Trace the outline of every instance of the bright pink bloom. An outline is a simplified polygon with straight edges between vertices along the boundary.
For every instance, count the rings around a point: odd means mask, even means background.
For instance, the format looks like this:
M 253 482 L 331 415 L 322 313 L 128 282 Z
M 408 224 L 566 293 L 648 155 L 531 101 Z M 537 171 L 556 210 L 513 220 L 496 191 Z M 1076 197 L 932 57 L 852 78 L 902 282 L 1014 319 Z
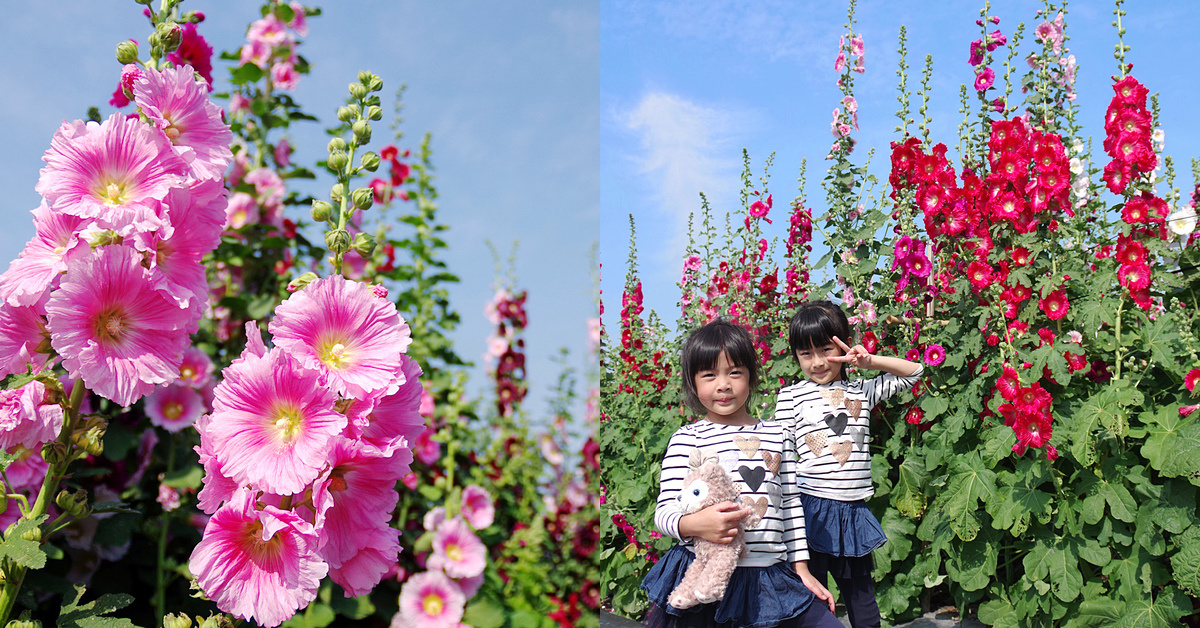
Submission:
M 0 301 L 0 378 L 13 373 L 25 373 L 31 363 L 36 370 L 45 366 L 48 357 L 46 353 L 38 353 L 37 348 L 45 339 L 44 319 L 37 307 L 16 307 Z
M 45 385 L 35 379 L 19 389 L 0 391 L 0 449 L 7 450 L 19 445 L 31 450 L 37 450 L 43 444 L 57 438 L 62 428 L 64 412 L 59 404 L 43 404 L 45 393 Z
M 946 355 L 945 350 L 940 344 L 931 344 L 926 349 L 924 353 L 924 363 L 930 366 L 939 366 L 944 360 Z
M 199 462 L 204 468 L 204 485 L 197 495 L 198 501 L 197 506 L 206 513 L 213 514 L 218 510 L 225 501 L 229 500 L 240 487 L 238 483 L 231 479 L 223 473 L 221 464 L 212 451 L 212 440 L 208 433 L 209 415 L 202 415 L 195 423 L 195 428 L 200 435 L 200 444 L 194 448 L 199 456 Z
M 995 78 L 995 71 L 989 67 L 978 73 L 974 83 L 975 90 L 981 92 L 985 91 L 991 87 Z
M 82 378 L 92 391 L 125 407 L 153 390 L 156 385 L 176 380 L 184 348 L 189 344 L 187 311 L 180 309 L 176 303 L 152 287 L 148 271 L 141 264 L 142 256 L 132 249 L 122 246 L 103 246 L 76 262 L 68 269 L 46 306 L 48 330 L 54 347 L 63 357 L 63 363 L 72 378 Z
M 419 434 L 414 445 L 413 450 L 414 455 L 422 462 L 427 465 L 431 465 L 440 458 L 440 443 L 432 438 L 437 432 L 432 429 L 426 429 Z
M 184 351 L 182 363 L 180 367 L 178 383 L 198 389 L 203 388 L 211 382 L 215 367 L 214 363 L 204 351 L 192 345 Z
M 390 457 L 400 448 L 408 452 L 414 448 L 421 433 L 425 431 L 425 419 L 419 411 L 427 393 L 418 378 L 421 374 L 421 369 L 416 361 L 402 355 L 401 373 L 406 381 L 396 392 L 382 397 L 362 420 L 351 420 L 347 431 L 355 438 L 361 439 L 364 446 L 381 456 Z M 408 461 L 412 460 L 411 453 L 407 453 Z
M 189 386 L 176 383 L 157 389 L 147 397 L 144 409 L 152 424 L 164 428 L 169 432 L 176 433 L 193 424 L 205 411 L 203 400 L 198 392 Z
M 446 519 L 446 509 L 442 506 L 437 506 L 427 511 L 422 520 L 424 530 L 432 532 Z
M 473 484 L 465 487 L 462 494 L 462 504 L 461 513 L 464 519 L 476 530 L 481 530 L 491 525 L 494 520 L 495 510 L 492 498 L 485 488 Z
M 221 109 L 207 98 L 208 85 L 197 81 L 190 66 L 162 70 L 146 69 L 134 84 L 134 99 L 142 111 L 173 145 L 175 153 L 190 165 L 192 176 L 199 179 L 222 179 L 233 155 L 229 147 L 232 141 L 232 133 L 228 125 L 223 121 Z
M 181 505 L 180 494 L 176 489 L 164 483 L 160 483 L 156 500 L 160 505 L 165 513 L 177 509 Z
M 159 204 L 171 188 L 181 186 L 188 171 L 186 163 L 174 154 L 166 137 L 148 125 L 116 113 L 99 125 L 77 121 L 63 124 L 53 137 L 51 147 L 42 157 L 47 166 L 41 169 L 36 189 L 52 209 L 83 218 L 95 219 L 104 227 L 113 229 L 124 235 L 137 231 L 151 231 L 160 227 Z
M 432 570 L 443 570 L 448 576 L 456 578 L 477 576 L 482 573 L 486 565 L 487 549 L 462 519 L 456 517 L 442 522 L 434 532 L 433 551 L 427 561 L 428 568 Z
M 244 192 L 235 192 L 230 196 L 226 210 L 225 228 L 230 229 L 238 229 L 249 224 L 257 224 L 260 218 L 257 204 L 254 197 Z
M 397 565 L 399 553 L 399 530 L 386 524 L 377 529 L 376 534 L 367 537 L 365 546 L 337 567 L 330 567 L 329 577 L 344 589 L 348 597 L 355 597 L 369 594 L 388 572 Z
M 220 241 L 225 211 L 224 187 L 220 178 L 193 180 L 191 186 L 172 189 L 164 203 L 165 213 L 169 220 L 167 226 L 152 234 L 136 234 L 133 240 L 134 247 L 147 254 L 151 280 L 155 288 L 172 297 L 180 307 L 188 307 L 190 301 L 196 310 L 195 321 L 188 331 L 193 334 L 199 318 L 199 308 L 208 301 L 209 291 L 203 257 L 214 249 Z
M 251 619 L 266 627 L 276 627 L 315 599 L 320 581 L 327 574 L 328 566 L 315 555 L 317 539 L 312 526 L 293 513 L 267 505 L 260 510 L 256 508 L 253 490 L 242 488 L 208 521 L 203 538 L 194 550 L 188 566 L 206 595 L 223 611 L 244 619 Z
M 335 275 L 314 281 L 279 305 L 269 328 L 277 347 L 292 352 L 303 365 L 329 378 L 328 386 L 343 397 L 361 397 L 380 390 L 395 392 L 404 382 L 402 355 L 411 341 L 408 325 L 398 315 L 394 304 L 374 296 L 367 285 Z
M 299 79 L 299 74 L 292 63 L 284 62 L 273 65 L 270 72 L 273 85 L 278 89 L 283 90 L 293 90 L 297 86 Z
M 388 458 L 379 457 L 352 441 L 339 437 L 334 443 L 329 459 L 329 469 L 315 487 L 313 493 L 317 511 L 316 523 L 320 526 L 321 543 L 320 554 L 332 567 L 339 567 L 365 547 L 383 548 L 387 543 L 369 543 L 370 539 L 386 532 L 398 495 L 394 489 L 397 480 L 409 472 L 410 454 Z
M 32 211 L 36 233 L 21 252 L 10 264 L 8 269 L 0 278 L 0 300 L 13 305 L 33 305 L 43 298 L 57 276 L 66 269 L 66 258 L 70 253 L 80 254 L 85 247 L 78 246 L 82 241 L 77 235 L 87 222 L 77 217 L 50 210 L 44 201 L 39 207 Z
M 244 352 L 240 362 L 233 363 L 223 371 L 224 379 L 215 391 L 212 418 L 207 427 L 207 435 L 212 438 L 210 449 L 220 461 L 222 472 L 240 484 L 253 484 L 266 491 L 282 495 L 297 493 L 318 477 L 325 466 L 330 442 L 346 425 L 346 418 L 334 409 L 335 396 L 323 383 L 318 373 L 303 368 L 286 352 L 276 347 L 261 358 Z
M 440 571 L 432 570 L 414 575 L 403 585 L 399 598 L 399 610 L 392 620 L 389 628 L 458 628 L 463 615 L 465 597 L 458 585 Z

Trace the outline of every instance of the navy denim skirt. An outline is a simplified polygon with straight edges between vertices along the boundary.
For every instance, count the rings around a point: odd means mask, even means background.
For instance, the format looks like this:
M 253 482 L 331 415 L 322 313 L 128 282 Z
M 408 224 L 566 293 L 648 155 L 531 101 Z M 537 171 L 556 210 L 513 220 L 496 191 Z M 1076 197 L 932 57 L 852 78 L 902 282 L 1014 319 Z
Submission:
M 734 571 L 722 600 L 682 610 L 669 606 L 668 598 L 694 560 L 694 553 L 685 546 L 676 545 L 657 562 L 645 578 L 641 586 L 655 607 L 647 618 L 647 625 L 681 628 L 689 626 L 708 626 L 714 623 L 750 628 L 764 628 L 775 626 L 804 612 L 814 600 L 813 595 L 788 563 L 780 562 L 768 567 L 739 567 Z
M 805 516 L 807 540 L 809 549 L 834 556 L 855 557 L 867 556 L 875 549 L 883 545 L 887 539 L 879 523 L 864 501 L 846 502 L 818 497 L 802 493 L 801 498 Z

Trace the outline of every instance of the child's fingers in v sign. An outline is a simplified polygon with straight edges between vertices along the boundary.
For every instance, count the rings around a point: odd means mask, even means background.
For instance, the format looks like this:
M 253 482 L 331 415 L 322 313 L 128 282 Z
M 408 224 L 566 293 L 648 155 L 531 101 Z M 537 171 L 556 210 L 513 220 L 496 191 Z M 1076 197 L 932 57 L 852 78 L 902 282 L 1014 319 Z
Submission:
M 831 356 L 826 359 L 831 362 L 850 363 L 857 367 L 868 367 L 871 359 L 871 354 L 862 345 L 848 346 L 835 335 L 832 339 L 837 346 L 845 353 L 841 356 Z

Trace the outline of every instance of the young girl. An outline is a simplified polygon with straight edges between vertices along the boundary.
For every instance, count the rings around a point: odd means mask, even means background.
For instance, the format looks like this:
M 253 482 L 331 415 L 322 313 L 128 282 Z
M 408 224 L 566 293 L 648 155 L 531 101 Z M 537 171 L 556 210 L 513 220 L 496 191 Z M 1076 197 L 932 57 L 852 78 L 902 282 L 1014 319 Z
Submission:
M 832 614 L 832 595 L 808 573 L 804 520 L 794 478 L 795 450 L 789 432 L 778 422 L 758 422 L 747 413 L 747 401 L 758 384 L 757 358 L 750 333 L 737 326 L 718 319 L 693 332 L 683 347 L 681 374 L 689 406 L 706 413 L 703 419 L 679 429 L 670 440 L 663 460 L 655 518 L 657 529 L 681 541 L 657 562 L 641 584 L 653 604 L 645 623 L 656 628 L 703 627 L 802 627 L 841 628 Z M 683 610 L 669 606 L 668 599 L 694 559 L 693 538 L 726 544 L 735 540 L 739 523 L 750 507 L 726 501 L 690 514 L 683 514 L 678 497 L 689 468 L 689 458 L 698 450 L 700 456 L 713 456 L 741 489 L 740 497 L 755 505 L 763 519 L 744 531 L 748 553 L 740 559 L 721 600 Z
M 807 380 L 782 389 L 777 397 L 776 419 L 792 430 L 797 448 L 797 483 L 806 518 L 810 556 L 809 571 L 824 586 L 829 573 L 838 585 L 853 628 L 879 627 L 881 621 L 874 591 L 871 551 L 887 541 L 881 527 L 864 501 L 873 495 L 869 450 L 869 413 L 878 402 L 913 386 L 922 373 L 921 365 L 904 359 L 871 355 L 864 347 L 845 344 L 851 333 L 845 313 L 829 300 L 803 305 L 793 316 L 789 325 L 789 346 Z M 873 379 L 848 381 L 842 368 L 846 364 L 885 372 Z

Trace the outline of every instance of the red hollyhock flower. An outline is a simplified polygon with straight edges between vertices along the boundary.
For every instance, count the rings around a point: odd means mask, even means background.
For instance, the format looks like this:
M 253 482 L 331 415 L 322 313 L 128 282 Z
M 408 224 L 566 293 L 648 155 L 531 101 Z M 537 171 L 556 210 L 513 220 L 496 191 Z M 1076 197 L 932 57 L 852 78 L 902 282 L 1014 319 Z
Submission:
M 1122 209 L 1122 219 L 1129 224 L 1134 224 L 1147 223 L 1150 215 L 1150 208 L 1148 203 L 1144 200 L 1140 198 L 1133 198 L 1126 202 Z
M 1144 265 L 1147 261 L 1147 252 L 1145 246 L 1141 243 L 1121 234 L 1119 238 L 1115 259 L 1122 265 Z
M 993 281 L 993 271 L 990 265 L 982 261 L 976 260 L 967 265 L 967 276 L 973 288 L 977 290 L 982 290 L 988 287 Z
M 1025 412 L 1049 412 L 1052 399 L 1049 393 L 1042 388 L 1040 382 L 1035 382 L 1028 387 L 1019 388 L 1016 394 L 1014 402 L 1019 410 Z
M 1020 386 L 1020 381 L 1017 373 L 1012 367 L 1006 364 L 1003 369 L 1002 373 L 998 378 L 995 385 L 996 390 L 1000 393 L 1002 398 L 1008 401 L 1013 401 Z
M 1189 392 L 1194 392 L 1198 382 L 1200 382 L 1200 368 L 1192 368 L 1186 375 L 1184 379 L 1185 386 Z
M 1022 455 L 1027 447 L 1039 448 L 1045 445 L 1052 435 L 1052 428 L 1050 418 L 1040 413 L 1026 412 L 1018 410 L 1012 428 L 1017 437 L 1017 442 L 1013 448 L 1014 453 Z
M 1127 186 L 1131 175 L 1130 166 L 1127 162 L 1119 159 L 1115 159 L 1106 165 L 1103 171 L 1102 178 L 1111 192 L 1119 195 L 1123 193 Z
M 862 344 L 867 351 L 873 354 L 876 352 L 879 346 L 879 342 L 878 338 L 874 332 L 868 329 L 863 335 L 861 340 Z
M 1046 456 L 1048 460 L 1052 462 L 1059 457 L 1059 452 L 1055 447 L 1051 445 L 1046 445 Z
M 910 408 L 905 415 L 905 421 L 910 424 L 915 425 L 922 423 L 924 414 L 922 408 L 913 406 L 915 407 Z
M 1150 282 L 1150 267 L 1145 264 L 1122 264 L 1118 271 L 1119 284 L 1129 289 L 1131 293 L 1135 291 L 1144 289 L 1148 287 Z
M 1088 366 L 1088 362 L 1084 354 L 1077 354 L 1067 351 L 1064 355 L 1068 363 L 1069 368 L 1071 372 L 1076 372 L 1082 370 Z
M 1064 317 L 1069 309 L 1069 302 L 1064 289 L 1058 289 L 1047 294 L 1038 304 L 1041 308 L 1051 320 L 1058 320 Z
M 1124 78 L 1113 85 L 1114 93 L 1115 91 L 1114 103 L 1119 102 L 1125 106 L 1131 106 L 1141 108 L 1145 108 L 1148 89 L 1141 85 L 1133 76 L 1129 75 Z
M 1029 251 L 1023 247 L 1015 247 L 1011 253 L 1011 258 L 1016 265 L 1020 266 L 1024 266 L 1029 264 L 1031 260 Z
M 1048 345 L 1052 345 L 1054 342 L 1056 337 L 1053 331 L 1048 328 L 1044 327 L 1039 329 L 1037 333 L 1042 343 Z

